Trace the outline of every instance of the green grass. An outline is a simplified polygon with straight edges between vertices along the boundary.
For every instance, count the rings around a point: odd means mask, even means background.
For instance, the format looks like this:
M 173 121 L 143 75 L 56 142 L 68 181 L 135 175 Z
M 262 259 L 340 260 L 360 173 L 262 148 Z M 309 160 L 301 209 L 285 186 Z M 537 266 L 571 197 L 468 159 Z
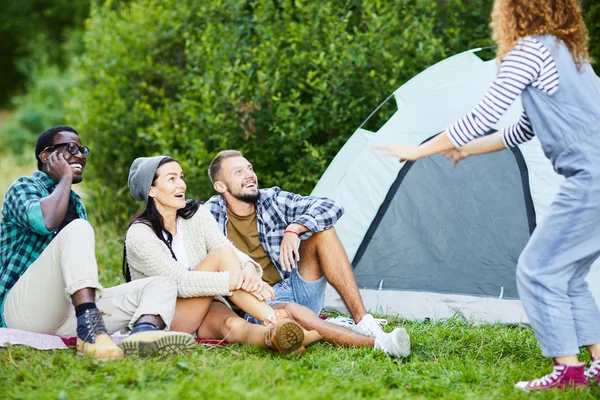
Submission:
M 146 399 L 197 398 L 217 399 L 252 398 L 319 399 L 394 398 L 487 399 L 526 398 L 547 399 L 591 399 L 600 397 L 600 388 L 532 394 L 523 393 L 511 388 L 516 381 L 549 372 L 550 363 L 539 354 L 534 336 L 529 329 L 497 326 L 474 327 L 458 318 L 436 323 L 412 323 L 394 320 L 391 325 L 404 325 L 413 338 L 413 354 L 406 360 L 396 360 L 369 349 L 350 349 L 321 344 L 311 347 L 303 357 L 287 357 L 251 347 L 237 345 L 224 348 L 200 348 L 191 354 L 161 359 L 131 359 L 102 363 L 86 358 L 77 358 L 73 351 L 39 351 L 18 347 L 11 347 L 0 350 L 0 398 L 44 398 L 78 399 L 109 398 L 113 399 L 142 398 Z
M 533 332 L 527 328 L 499 326 L 475 326 L 457 317 L 449 320 L 432 323 L 417 323 L 393 319 L 386 329 L 401 325 L 406 327 L 412 338 L 412 354 L 408 359 L 397 360 L 370 349 L 341 348 L 325 344 L 313 345 L 303 357 L 288 357 L 248 346 L 235 345 L 224 348 L 201 347 L 190 354 L 160 359 L 132 359 L 103 363 L 87 358 L 77 358 L 74 350 L 40 351 L 17 346 L 0 349 L 0 398 L 15 399 L 166 399 L 230 399 L 234 398 L 333 399 L 380 398 L 433 399 L 529 399 L 587 399 L 600 398 L 600 388 L 531 394 L 519 392 L 512 387 L 516 381 L 537 377 L 550 372 L 551 362 L 541 356 Z M 125 227 L 117 227 L 113 224 L 95 225 L 101 284 L 108 286 L 124 282 L 120 273 Z M 10 156 L 1 155 L 0 193 L 4 193 L 15 177 L 33 172 L 35 163 L 19 166 Z
M 0 207 L 3 203 L 6 191 L 11 184 L 19 177 L 25 175 L 31 175 L 36 169 L 35 161 L 28 163 L 18 163 L 12 156 L 5 154 L 0 154 Z

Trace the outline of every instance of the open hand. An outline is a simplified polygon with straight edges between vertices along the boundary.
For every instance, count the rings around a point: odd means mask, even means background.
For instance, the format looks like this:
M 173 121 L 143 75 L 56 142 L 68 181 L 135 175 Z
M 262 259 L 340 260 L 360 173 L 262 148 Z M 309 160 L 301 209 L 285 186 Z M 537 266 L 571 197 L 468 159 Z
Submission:
M 279 260 L 281 266 L 284 272 L 289 272 L 296 267 L 296 264 L 300 259 L 299 253 L 297 248 L 299 236 L 292 232 L 285 232 L 283 236 L 282 241 L 280 248 L 280 255 Z
M 387 156 L 391 156 L 399 158 L 400 162 L 417 160 L 420 157 L 418 153 L 418 146 L 396 145 L 377 145 L 372 147 L 381 152 L 382 155 Z

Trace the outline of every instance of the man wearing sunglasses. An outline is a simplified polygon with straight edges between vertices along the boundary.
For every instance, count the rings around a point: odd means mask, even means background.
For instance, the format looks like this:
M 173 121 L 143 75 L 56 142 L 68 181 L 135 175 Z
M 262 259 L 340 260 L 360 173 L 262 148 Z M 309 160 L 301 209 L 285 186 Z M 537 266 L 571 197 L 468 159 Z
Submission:
M 100 359 L 117 359 L 127 355 L 149 355 L 173 353 L 196 346 L 192 335 L 165 331 L 172 321 L 177 295 L 176 284 L 167 277 L 154 277 L 106 289 L 99 284 L 93 229 L 87 220 L 86 210 L 79 196 L 72 189 L 72 185 L 81 182 L 90 150 L 83 146 L 76 130 L 65 125 L 46 130 L 37 140 L 35 152 L 38 169 L 31 177 L 20 177 L 7 191 L 0 221 L 0 326 L 42 333 L 62 335 L 77 335 L 77 353 L 88 354 Z M 127 328 L 131 328 L 131 334 L 116 346 L 108 334 Z

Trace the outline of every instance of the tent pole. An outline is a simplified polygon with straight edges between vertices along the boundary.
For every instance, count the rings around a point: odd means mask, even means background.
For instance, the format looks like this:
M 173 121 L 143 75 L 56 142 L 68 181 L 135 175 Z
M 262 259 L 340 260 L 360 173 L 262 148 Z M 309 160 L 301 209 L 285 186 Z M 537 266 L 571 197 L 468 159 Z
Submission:
M 357 130 L 361 129 L 370 119 L 374 114 L 378 111 L 393 97 L 395 92 L 394 92 L 390 95 L 368 116 L 358 128 Z

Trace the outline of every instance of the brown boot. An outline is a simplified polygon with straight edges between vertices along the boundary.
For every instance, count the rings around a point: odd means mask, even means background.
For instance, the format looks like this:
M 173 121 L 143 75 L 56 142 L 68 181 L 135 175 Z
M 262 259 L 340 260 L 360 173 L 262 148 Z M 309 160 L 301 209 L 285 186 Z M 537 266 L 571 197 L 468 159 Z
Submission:
M 119 359 L 123 358 L 123 351 L 115 345 L 108 334 L 102 317 L 103 313 L 97 309 L 90 309 L 77 318 L 77 334 L 78 336 L 76 346 L 78 356 L 90 355 L 98 359 L 103 360 Z
M 278 320 L 274 315 L 275 318 L 271 318 L 264 321 L 265 325 L 268 329 L 265 336 L 265 343 L 269 346 L 284 354 L 293 353 L 302 346 L 304 339 L 303 328 L 293 320 L 289 319 Z
M 77 356 L 90 355 L 101 360 L 121 359 L 124 355 L 122 350 L 114 344 L 112 340 L 107 333 L 97 335 L 94 343 L 86 342 L 79 338 L 77 338 L 76 348 L 77 348 Z
M 324 338 L 315 330 L 307 330 L 300 325 L 302 329 L 304 335 L 304 339 L 301 345 L 306 348 L 313 344 L 320 342 Z M 290 320 L 296 322 L 293 318 L 286 310 L 282 309 L 276 309 L 275 313 L 278 320 Z

